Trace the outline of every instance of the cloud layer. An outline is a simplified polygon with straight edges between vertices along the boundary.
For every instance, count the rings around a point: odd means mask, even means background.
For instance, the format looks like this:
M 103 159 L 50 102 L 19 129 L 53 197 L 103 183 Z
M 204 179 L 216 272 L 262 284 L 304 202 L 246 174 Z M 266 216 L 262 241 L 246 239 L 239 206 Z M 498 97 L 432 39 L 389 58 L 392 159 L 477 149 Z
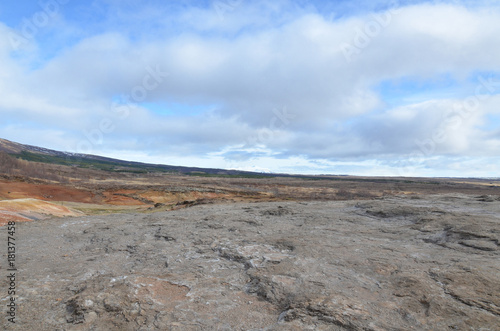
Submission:
M 496 35 L 500 28 L 500 8 L 490 2 L 418 2 L 398 3 L 380 1 L 355 9 L 342 2 L 335 8 L 321 3 L 281 1 L 275 2 L 216 1 L 212 3 L 195 2 L 182 6 L 149 1 L 138 7 L 137 2 L 95 1 L 85 8 L 53 1 L 58 4 L 52 15 L 41 7 L 33 8 L 32 14 L 45 13 L 49 20 L 30 37 L 21 17 L 17 26 L 0 23 L 0 129 L 4 138 L 51 148 L 137 159 L 144 161 L 286 172 L 445 176 L 498 176 L 500 137 L 500 40 Z M 27 22 L 38 22 L 29 14 Z

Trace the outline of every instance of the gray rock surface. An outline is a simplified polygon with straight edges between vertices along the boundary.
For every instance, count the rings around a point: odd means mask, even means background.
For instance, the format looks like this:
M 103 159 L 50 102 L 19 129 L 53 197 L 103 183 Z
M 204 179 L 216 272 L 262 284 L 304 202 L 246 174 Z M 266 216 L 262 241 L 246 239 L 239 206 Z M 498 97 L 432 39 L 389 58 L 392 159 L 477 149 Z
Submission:
M 242 203 L 198 206 L 171 212 L 148 214 L 129 214 L 57 219 L 18 224 L 17 240 L 19 277 L 17 323 L 13 326 L 4 315 L 0 320 L 0 328 L 7 330 L 500 330 L 500 202 L 497 197 L 489 198 L 460 195 L 442 195 L 417 198 L 395 197 L 378 200 L 333 202 Z M 7 289 L 7 278 L 2 276 L 0 288 Z M 7 297 L 3 290 L 1 304 L 5 307 Z M 1 274 L 6 273 L 4 260 Z

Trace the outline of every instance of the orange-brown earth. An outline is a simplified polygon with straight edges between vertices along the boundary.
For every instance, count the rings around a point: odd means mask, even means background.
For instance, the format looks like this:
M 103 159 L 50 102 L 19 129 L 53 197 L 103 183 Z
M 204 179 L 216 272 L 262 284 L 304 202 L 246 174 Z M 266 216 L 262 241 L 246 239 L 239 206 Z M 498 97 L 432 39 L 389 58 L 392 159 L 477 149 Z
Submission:
M 10 221 L 20 222 L 31 221 L 45 218 L 49 216 L 55 216 L 59 217 L 70 216 L 83 216 L 83 213 L 73 210 L 69 208 L 45 201 L 34 199 L 15 199 L 13 200 L 6 200 L 0 201 L 0 227 L 6 224 Z
M 26 207 L 12 207 L 2 212 L 4 223 L 7 218 L 26 221 L 50 216 L 65 216 L 69 209 L 62 213 L 58 208 L 67 203 L 66 207 L 72 207 L 87 214 L 100 213 L 140 211 L 162 211 L 183 208 L 198 204 L 232 202 L 306 201 L 315 200 L 353 200 L 381 198 L 385 196 L 459 193 L 486 197 L 500 195 L 500 181 L 496 180 L 401 178 L 375 178 L 342 176 L 334 177 L 299 178 L 290 177 L 240 178 L 205 177 L 165 174 L 155 174 L 132 177 L 128 175 L 120 177 L 114 173 L 112 178 L 70 179 L 68 183 L 62 184 L 46 180 L 36 180 L 23 177 L 3 177 L 0 181 L 0 202 L 19 199 L 36 199 L 38 203 L 30 203 L 27 208 L 25 202 L 17 203 Z M 58 207 L 52 212 L 43 205 L 43 201 Z M 32 212 L 35 216 L 26 216 Z
M 165 210 L 170 209 L 177 209 L 196 204 L 238 198 L 238 194 L 208 188 L 204 189 L 183 187 L 161 186 L 152 186 L 153 183 L 144 181 L 132 182 L 87 181 L 83 183 L 61 184 L 23 178 L 0 180 L 0 227 L 10 220 L 21 221 L 29 221 L 45 218 L 49 216 L 76 216 L 72 210 L 60 205 L 65 203 L 91 214 L 96 210 L 102 211 L 107 209 L 111 212 L 117 210 L 116 207 L 129 207 L 126 211 L 143 211 L 149 209 Z M 244 200 L 251 195 L 243 195 Z
M 48 201 L 67 201 L 89 203 L 96 202 L 94 194 L 88 190 L 57 184 L 40 184 L 11 180 L 0 180 L 0 200 L 15 199 L 23 199 L 30 198 Z

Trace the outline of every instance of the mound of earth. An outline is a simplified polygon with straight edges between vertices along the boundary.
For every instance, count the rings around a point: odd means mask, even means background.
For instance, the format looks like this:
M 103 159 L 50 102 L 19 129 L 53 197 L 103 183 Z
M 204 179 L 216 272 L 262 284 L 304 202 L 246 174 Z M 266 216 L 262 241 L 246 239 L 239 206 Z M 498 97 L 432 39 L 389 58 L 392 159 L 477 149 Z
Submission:
M 0 227 L 6 224 L 10 221 L 22 222 L 45 219 L 54 216 L 58 217 L 73 216 L 81 216 L 84 214 L 70 208 L 45 201 L 34 199 L 16 199 L 12 200 L 8 200 L 0 201 Z
M 95 195 L 88 190 L 57 184 L 48 184 L 32 183 L 24 181 L 0 180 L 0 199 L 20 199 L 31 198 L 48 201 L 62 201 L 85 202 L 87 203 L 96 202 Z
M 478 201 L 477 197 L 461 195 L 437 196 L 414 198 L 396 197 L 370 201 L 236 203 L 223 205 L 200 205 L 180 210 L 150 214 L 128 214 L 42 220 L 18 225 L 18 307 L 16 325 L 10 324 L 5 317 L 0 319 L 0 328 L 15 330 L 500 330 L 500 202 L 495 199 L 491 202 Z M 8 288 L 8 279 L 2 276 L 0 286 Z M 7 303 L 6 291 L 2 291 L 2 303 Z

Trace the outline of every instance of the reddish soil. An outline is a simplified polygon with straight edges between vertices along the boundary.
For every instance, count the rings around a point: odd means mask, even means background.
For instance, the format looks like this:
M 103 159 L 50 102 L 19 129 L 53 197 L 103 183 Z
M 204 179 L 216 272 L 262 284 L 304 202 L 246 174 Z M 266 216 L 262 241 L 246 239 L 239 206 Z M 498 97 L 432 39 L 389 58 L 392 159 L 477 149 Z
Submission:
M 138 200 L 132 197 L 137 191 L 131 190 L 120 190 L 116 191 L 107 191 L 102 193 L 104 198 L 102 202 L 106 204 L 124 206 L 138 206 L 145 205 L 145 203 Z
M 32 221 L 32 220 L 26 217 L 12 213 L 2 212 L 0 212 L 0 226 L 4 226 L 5 225 L 9 222 L 13 221 L 17 223 L 18 222 L 27 222 Z
M 0 201 L 0 227 L 6 224 L 10 221 L 23 222 L 46 218 L 49 216 L 57 216 L 61 217 L 66 216 L 80 216 L 84 214 L 69 209 L 63 206 L 58 205 L 45 201 L 33 199 L 16 199 L 14 200 L 6 200 Z
M 57 184 L 42 184 L 14 181 L 0 180 L 0 200 L 25 199 L 30 198 L 47 201 L 62 201 L 84 203 L 91 203 L 130 206 L 137 206 L 146 204 L 132 197 L 138 190 L 109 190 L 101 192 L 83 188 L 78 188 Z
M 65 201 L 89 203 L 95 202 L 95 195 L 90 192 L 89 190 L 74 188 L 66 186 L 54 184 L 36 184 L 25 182 L 0 180 L 0 200 L 20 199 L 31 198 L 48 201 Z
M 458 193 L 477 196 L 483 200 L 496 200 L 500 195 L 500 181 L 488 180 L 434 179 L 418 178 L 412 179 L 345 177 L 319 178 L 312 179 L 279 177 L 262 179 L 244 178 L 211 178 L 175 175 L 159 175 L 148 177 L 99 178 L 91 176 L 84 180 L 68 179 L 71 184 L 57 184 L 53 182 L 23 177 L 0 177 L 0 202 L 21 199 L 35 199 L 50 202 L 69 202 L 89 204 L 83 207 L 85 213 L 109 211 L 113 212 L 117 206 L 141 210 L 163 211 L 190 207 L 198 204 L 240 202 L 301 201 L 367 200 L 396 195 L 410 195 L 416 198 L 423 194 L 439 194 Z M 26 209 L 20 210 L 7 209 L 10 213 L 4 214 L 0 223 L 5 223 L 8 217 L 16 217 L 20 222 L 38 218 L 25 215 Z M 36 205 L 28 212 L 47 214 Z

